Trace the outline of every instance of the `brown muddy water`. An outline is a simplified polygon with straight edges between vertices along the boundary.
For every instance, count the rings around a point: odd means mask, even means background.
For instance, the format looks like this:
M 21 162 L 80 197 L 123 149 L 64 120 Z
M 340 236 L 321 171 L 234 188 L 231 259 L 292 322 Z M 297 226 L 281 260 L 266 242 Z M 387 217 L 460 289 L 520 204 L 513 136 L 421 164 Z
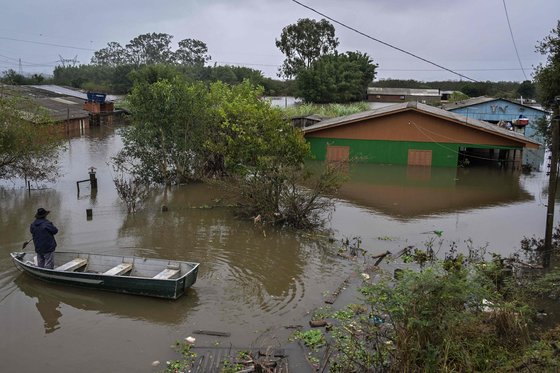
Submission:
M 277 346 L 285 343 L 292 331 L 284 326 L 303 324 L 308 312 L 323 305 L 324 297 L 334 290 L 353 270 L 354 264 L 336 255 L 339 243 L 329 244 L 325 238 L 283 230 L 262 229 L 251 222 L 238 220 L 227 207 L 210 208 L 221 195 L 207 185 L 188 185 L 173 189 L 169 196 L 169 212 L 161 213 L 162 196 L 157 193 L 138 214 L 127 215 L 115 192 L 107 160 L 121 147 L 121 139 L 112 128 L 101 128 L 71 139 L 61 157 L 63 176 L 45 189 L 28 192 L 20 184 L 3 183 L 0 189 L 0 361 L 1 371 L 83 372 L 151 372 L 163 369 L 150 364 L 157 359 L 163 362 L 178 357 L 168 346 L 198 330 L 212 330 L 232 333 L 226 342 L 217 337 L 198 335 L 196 344 L 208 346 L 230 342 L 239 347 Z M 442 252 L 454 245 L 465 251 L 469 238 L 476 247 L 488 244 L 488 250 L 508 254 L 518 249 L 523 236 L 544 236 L 547 176 L 543 173 L 525 175 L 486 169 L 419 169 L 400 167 L 361 165 L 350 168 L 350 181 L 343 187 L 328 227 L 336 239 L 359 237 L 369 254 L 398 250 L 409 245 L 421 246 L 434 236 L 433 231 L 443 231 L 437 241 Z M 50 218 L 59 228 L 57 249 L 198 261 L 201 265 L 197 283 L 179 300 L 171 301 L 77 289 L 42 283 L 17 271 L 9 258 L 9 253 L 20 249 L 23 242 L 29 239 L 28 227 L 37 208 L 41 206 L 51 210 Z M 78 196 L 75 181 L 86 179 L 89 166 L 97 167 L 99 190 L 94 195 L 84 183 Z M 93 220 L 87 220 L 85 210 L 93 208 Z

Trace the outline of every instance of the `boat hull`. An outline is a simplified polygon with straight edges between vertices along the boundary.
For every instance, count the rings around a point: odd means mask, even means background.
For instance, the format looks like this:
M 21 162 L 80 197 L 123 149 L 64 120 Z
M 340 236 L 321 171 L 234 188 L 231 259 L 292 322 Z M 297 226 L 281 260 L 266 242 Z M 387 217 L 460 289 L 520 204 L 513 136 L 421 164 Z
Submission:
M 106 275 L 99 273 L 64 271 L 60 271 L 40 268 L 17 257 L 22 253 L 12 253 L 11 256 L 16 267 L 20 270 L 36 278 L 41 280 L 59 284 L 127 294 L 139 295 L 171 299 L 176 299 L 183 295 L 186 289 L 193 285 L 196 281 L 198 270 L 198 263 L 184 262 L 179 263 L 188 264 L 189 270 L 178 278 L 170 279 L 155 279 L 150 277 L 134 276 L 120 276 Z M 127 259 L 146 261 L 146 259 L 142 258 L 128 257 Z M 126 257 L 109 257 L 118 260 Z M 104 259 L 110 256 L 102 256 L 96 255 Z M 165 261 L 157 260 L 153 261 L 160 261 L 165 265 Z M 80 254 L 81 257 L 87 254 Z

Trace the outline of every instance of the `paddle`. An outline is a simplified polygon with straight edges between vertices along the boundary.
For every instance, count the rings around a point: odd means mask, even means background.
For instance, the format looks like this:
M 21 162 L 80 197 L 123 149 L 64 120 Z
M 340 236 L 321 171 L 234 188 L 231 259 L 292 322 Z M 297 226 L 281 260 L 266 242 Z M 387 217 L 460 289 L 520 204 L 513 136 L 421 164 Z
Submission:
M 26 247 L 33 239 L 32 237 L 31 239 L 23 243 L 22 248 L 22 250 L 26 248 Z

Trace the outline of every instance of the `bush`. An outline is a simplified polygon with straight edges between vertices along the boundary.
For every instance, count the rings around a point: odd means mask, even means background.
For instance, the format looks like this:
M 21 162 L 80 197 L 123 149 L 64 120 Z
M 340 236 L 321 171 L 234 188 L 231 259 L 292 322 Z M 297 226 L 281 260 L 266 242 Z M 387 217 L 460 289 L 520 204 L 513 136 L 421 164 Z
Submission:
M 532 314 L 531 309 L 514 294 L 509 286 L 498 288 L 495 273 L 503 270 L 493 262 L 468 262 L 463 255 L 455 255 L 443 261 L 432 262 L 421 271 L 405 270 L 399 273 L 398 279 L 387 279 L 375 284 L 368 283 L 361 289 L 368 312 L 355 312 L 350 319 L 347 312 L 337 314 L 340 324 L 333 332 L 337 355 L 331 364 L 331 372 L 372 372 L 383 371 L 398 372 L 437 371 L 494 371 L 521 364 L 520 358 L 532 347 L 528 332 Z

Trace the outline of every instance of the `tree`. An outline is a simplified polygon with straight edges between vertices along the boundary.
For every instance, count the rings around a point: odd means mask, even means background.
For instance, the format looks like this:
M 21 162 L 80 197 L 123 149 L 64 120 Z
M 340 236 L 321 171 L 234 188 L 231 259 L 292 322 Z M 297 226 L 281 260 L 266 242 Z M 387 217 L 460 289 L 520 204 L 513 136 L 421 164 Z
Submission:
M 554 100 L 556 96 L 560 95 L 560 20 L 559 20 L 555 29 L 552 30 L 550 35 L 546 37 L 536 46 L 536 50 L 543 55 L 547 56 L 546 64 L 539 64 L 536 69 L 534 76 L 537 87 L 538 97 L 541 104 L 546 108 L 551 108 L 554 103 Z
M 169 63 L 173 62 L 173 53 L 171 50 L 171 39 L 174 37 L 165 33 L 146 33 L 138 36 L 131 40 L 126 46 L 127 62 L 136 65 L 148 64 Z
M 299 19 L 297 23 L 284 27 L 281 34 L 280 39 L 276 39 L 276 45 L 286 57 L 280 70 L 280 75 L 289 78 L 296 76 L 301 69 L 310 67 L 313 62 L 323 55 L 334 53 L 338 44 L 338 40 L 335 36 L 335 31 L 334 26 L 324 19 L 318 21 L 307 19 Z
M 516 91 L 517 95 L 526 99 L 533 98 L 535 98 L 536 90 L 536 88 L 532 81 L 527 80 L 522 82 Z
M 12 179 L 21 178 L 33 181 L 52 181 L 58 175 L 58 159 L 57 152 L 61 141 L 54 133 L 47 113 L 29 101 L 19 97 L 5 97 L 0 94 L 0 179 Z
M 208 87 L 202 83 L 189 84 L 185 79 L 178 76 L 171 79 L 164 79 L 153 82 L 141 81 L 135 85 L 129 97 L 133 123 L 123 134 L 124 149 L 114 158 L 115 170 L 127 171 L 127 176 L 119 182 L 126 196 L 134 195 L 139 186 L 155 183 L 166 185 L 203 180 L 222 180 L 226 190 L 235 191 L 232 197 L 240 215 L 247 217 L 260 215 L 262 223 L 285 224 L 300 228 L 308 228 L 317 224 L 332 205 L 321 197 L 322 193 L 332 192 L 338 184 L 332 170 L 319 177 L 310 188 L 303 188 L 301 183 L 309 180 L 309 174 L 303 171 L 303 161 L 309 153 L 309 147 L 300 131 L 292 126 L 285 118 L 281 110 L 270 106 L 266 100 L 262 100 L 263 90 L 247 81 L 235 86 L 216 81 Z
M 180 41 L 179 41 L 177 50 L 173 54 L 173 58 L 175 63 L 186 65 L 203 65 L 212 58 L 207 54 L 208 50 L 206 44 L 200 40 L 192 39 L 185 39 Z
M 300 70 L 296 78 L 296 82 L 298 90 L 298 96 L 302 98 L 307 102 L 320 103 L 336 102 L 341 103 L 364 100 L 366 94 L 368 85 L 372 82 L 375 76 L 376 66 L 367 54 L 356 52 L 348 52 L 343 54 L 324 55 L 311 64 L 309 68 Z
M 91 60 L 91 63 L 95 65 L 99 65 L 115 67 L 124 64 L 128 63 L 127 50 L 123 47 L 117 42 L 108 42 L 106 48 L 103 48 L 98 51 L 94 52 L 94 55 Z
M 130 170 L 132 174 L 146 182 L 166 185 L 177 184 L 197 178 L 198 165 L 201 161 L 199 156 L 205 143 L 205 134 L 212 131 L 205 129 L 211 122 L 207 116 L 207 108 L 211 106 L 207 101 L 207 88 L 201 83 L 190 85 L 178 76 L 170 80 L 164 79 L 149 83 L 145 81 L 135 85 L 129 97 L 130 108 L 132 115 L 133 125 L 126 130 L 123 134 L 124 147 L 115 160 L 117 165 L 127 163 L 131 165 Z

